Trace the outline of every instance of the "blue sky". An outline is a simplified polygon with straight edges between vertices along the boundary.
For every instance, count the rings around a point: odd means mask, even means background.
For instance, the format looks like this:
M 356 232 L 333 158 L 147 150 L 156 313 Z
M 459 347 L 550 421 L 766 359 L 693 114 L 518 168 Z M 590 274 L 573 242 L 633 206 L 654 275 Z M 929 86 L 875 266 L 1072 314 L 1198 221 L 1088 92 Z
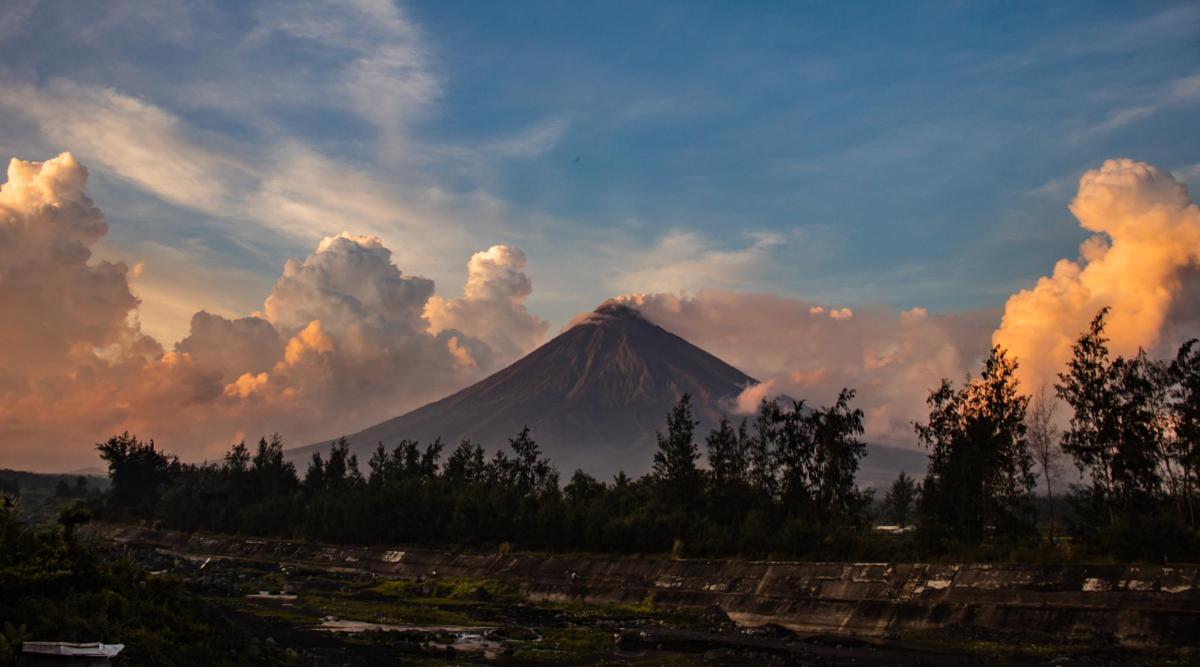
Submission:
M 41 160 L 70 149 L 91 169 L 90 191 L 112 226 L 100 255 L 144 265 L 136 284 L 146 329 L 169 343 L 183 334 L 191 313 L 201 308 L 232 316 L 258 309 L 287 257 L 307 255 L 321 237 L 345 230 L 380 235 L 404 272 L 431 276 L 446 295 L 460 291 L 470 254 L 501 242 L 525 249 L 534 286 L 529 307 L 558 326 L 607 297 L 626 292 L 730 288 L 800 296 L 836 307 L 878 303 L 940 311 L 995 307 L 1075 251 L 1084 234 L 1067 210 L 1080 174 L 1114 156 L 1155 163 L 1194 185 L 1200 178 L 1200 8 L 1193 3 L 893 3 L 491 2 L 142 4 L 8 1 L 0 21 L 0 148 L 5 155 Z

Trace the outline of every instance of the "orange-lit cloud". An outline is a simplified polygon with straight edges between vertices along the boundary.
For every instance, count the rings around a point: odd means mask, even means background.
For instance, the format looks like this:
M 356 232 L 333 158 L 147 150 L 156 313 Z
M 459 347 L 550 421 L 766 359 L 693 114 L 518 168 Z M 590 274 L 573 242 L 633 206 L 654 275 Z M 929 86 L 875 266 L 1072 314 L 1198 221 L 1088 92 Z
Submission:
M 1141 348 L 1163 353 L 1181 341 L 1175 339 L 1200 333 L 1186 324 L 1195 322 L 1197 280 L 1194 272 L 1200 265 L 1200 210 L 1192 201 L 1185 185 L 1176 181 L 1170 173 L 1141 162 L 1123 159 L 1106 161 L 1099 169 L 1087 171 L 1080 180 L 1079 190 L 1070 207 L 1083 228 L 1096 234 L 1082 243 L 1078 260 L 1060 259 L 1050 276 L 1041 277 L 1035 286 L 1010 296 L 993 342 L 1008 349 L 1020 362 L 1019 374 L 1027 389 L 1043 382 L 1053 382 L 1070 355 L 1070 347 L 1102 307 L 1112 308 L 1106 331 L 1113 353 L 1131 355 Z
M 95 462 L 93 443 L 124 428 L 156 439 L 188 459 L 215 458 L 242 434 L 282 432 L 291 444 L 300 445 L 362 428 L 436 398 L 507 363 L 539 343 L 546 324 L 528 314 L 522 303 L 532 290 L 520 250 L 498 246 L 470 258 L 468 287 L 463 298 L 436 302 L 454 316 L 433 326 L 424 314 L 434 297 L 432 280 L 403 275 L 378 237 L 343 234 L 325 238 L 307 258 L 289 260 L 259 313 L 233 319 L 202 311 L 192 316 L 190 333 L 168 352 L 137 325 L 138 302 L 129 289 L 130 270 L 123 264 L 91 261 L 91 248 L 108 231 L 102 214 L 84 194 L 87 172 L 69 153 L 41 164 L 14 160 L 0 194 L 0 313 L 0 435 L 0 455 L 5 466 L 66 470 Z
M 927 390 L 945 376 L 956 380 L 986 352 L 988 337 L 996 322 L 996 312 L 987 310 L 934 316 L 919 308 L 899 312 L 884 306 L 860 307 L 854 310 L 820 305 L 798 299 L 772 295 L 707 289 L 694 295 L 646 294 L 622 297 L 652 321 L 680 335 L 759 379 L 763 383 L 745 390 L 730 411 L 744 414 L 754 410 L 763 396 L 783 394 L 808 401 L 809 405 L 829 404 L 843 386 L 858 389 L 856 404 L 866 412 L 867 437 L 876 442 L 911 444 L 911 421 L 920 417 Z
M 386 245 L 375 236 L 344 233 L 325 237 L 307 257 L 289 259 L 258 312 L 234 319 L 202 310 L 192 315 L 189 333 L 169 351 L 141 330 L 129 282 L 137 272 L 120 263 L 93 260 L 92 249 L 108 230 L 102 213 L 85 194 L 87 170 L 68 153 L 43 163 L 12 161 L 0 193 L 0 345 L 0 464 L 60 471 L 94 463 L 93 442 L 124 428 L 159 440 L 188 459 L 215 458 L 236 438 L 281 431 L 290 444 L 300 445 L 360 429 L 447 394 L 526 353 L 543 340 L 548 324 L 525 308 L 532 289 L 523 252 L 498 245 L 471 256 L 462 295 L 439 298 L 430 279 L 403 274 Z M 871 441 L 911 445 L 911 421 L 922 418 L 927 391 L 943 378 L 959 380 L 980 361 L 992 340 L 1019 358 L 1024 382 L 1051 380 L 1068 356 L 1070 345 L 1101 306 L 1112 306 L 1109 331 L 1115 353 L 1168 346 L 1200 332 L 1200 213 L 1183 186 L 1168 173 L 1130 160 L 1116 160 L 1084 175 L 1071 209 L 1093 236 L 1081 245 L 1079 260 L 1061 260 L 1050 275 L 1008 299 L 1002 318 L 997 310 L 934 314 L 920 307 L 901 311 L 884 306 L 828 304 L 763 294 L 708 289 L 689 296 L 660 293 L 623 296 L 651 319 L 765 382 L 744 392 L 730 411 L 747 412 L 766 394 L 782 393 L 823 405 L 843 387 L 857 388 Z

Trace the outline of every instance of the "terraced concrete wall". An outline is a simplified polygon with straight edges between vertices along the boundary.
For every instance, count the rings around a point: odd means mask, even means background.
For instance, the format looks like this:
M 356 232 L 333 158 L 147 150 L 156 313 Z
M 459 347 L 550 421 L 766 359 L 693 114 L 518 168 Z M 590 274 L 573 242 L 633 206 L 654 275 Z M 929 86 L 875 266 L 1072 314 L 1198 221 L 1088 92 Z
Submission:
M 147 544 L 182 555 L 232 558 L 373 573 L 390 577 L 445 576 L 487 577 L 517 583 L 531 599 L 596 603 L 634 603 L 652 595 L 659 607 L 704 608 L 715 604 L 740 624 L 777 623 L 798 632 L 880 637 L 956 624 L 1006 631 L 1036 630 L 1070 636 L 1109 634 L 1127 645 L 1200 645 L 1200 566 L 1040 565 L 758 562 L 455 552 L 421 548 L 370 548 L 184 534 L 115 526 L 91 527 L 94 535 L 119 542 Z

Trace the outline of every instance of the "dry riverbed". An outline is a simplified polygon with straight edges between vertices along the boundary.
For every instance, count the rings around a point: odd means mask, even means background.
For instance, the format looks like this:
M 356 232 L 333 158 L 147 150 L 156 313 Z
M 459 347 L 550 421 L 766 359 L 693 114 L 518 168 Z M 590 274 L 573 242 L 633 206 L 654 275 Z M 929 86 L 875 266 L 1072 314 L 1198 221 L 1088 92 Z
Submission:
M 717 608 L 691 613 L 659 609 L 651 597 L 635 605 L 534 604 L 524 599 L 513 585 L 491 580 L 439 576 L 433 572 L 414 580 L 383 579 L 369 574 L 172 553 L 151 546 L 123 545 L 112 548 L 128 555 L 156 576 L 182 578 L 196 593 L 217 603 L 254 637 L 274 663 L 301 665 L 363 665 L 386 664 L 445 665 L 756 665 L 956 665 L 1005 664 L 1014 665 L 1193 664 L 1194 657 L 1127 651 L 1099 636 L 1093 641 L 1064 643 L 1051 633 L 1004 636 L 954 629 L 899 638 L 882 643 L 827 636 L 798 636 L 779 626 L 743 627 L 735 624 Z

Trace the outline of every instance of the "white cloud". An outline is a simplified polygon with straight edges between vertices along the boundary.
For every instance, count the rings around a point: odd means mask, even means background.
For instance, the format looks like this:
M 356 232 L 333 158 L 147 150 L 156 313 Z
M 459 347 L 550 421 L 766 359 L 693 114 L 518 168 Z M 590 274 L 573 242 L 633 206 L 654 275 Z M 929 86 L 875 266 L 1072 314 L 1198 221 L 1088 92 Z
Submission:
M 82 85 L 63 79 L 55 79 L 42 88 L 10 81 L 0 84 L 0 104 L 35 121 L 44 135 L 57 145 L 70 147 L 86 161 L 99 166 L 172 203 L 219 215 L 234 203 L 236 192 L 246 187 L 246 180 L 255 178 L 253 170 L 229 151 L 221 150 L 222 140 L 216 136 L 199 137 L 174 115 L 152 104 L 109 88 Z
M 625 265 L 629 267 L 616 277 L 614 287 L 620 291 L 673 292 L 693 292 L 706 288 L 743 288 L 756 282 L 770 266 L 770 254 L 785 242 L 784 236 L 772 233 L 751 234 L 751 243 L 741 248 L 729 249 L 717 247 L 707 238 L 695 232 L 675 230 L 662 237 L 652 248 L 639 252 L 634 251 Z
M 529 313 L 523 302 L 532 292 L 532 283 L 525 273 L 526 257 L 520 249 L 504 246 L 495 246 L 473 255 L 468 264 L 468 279 L 462 297 L 447 299 L 435 296 L 430 299 L 425 310 L 432 331 L 460 331 L 486 343 L 502 357 L 512 359 L 529 352 L 544 339 L 549 323 Z

